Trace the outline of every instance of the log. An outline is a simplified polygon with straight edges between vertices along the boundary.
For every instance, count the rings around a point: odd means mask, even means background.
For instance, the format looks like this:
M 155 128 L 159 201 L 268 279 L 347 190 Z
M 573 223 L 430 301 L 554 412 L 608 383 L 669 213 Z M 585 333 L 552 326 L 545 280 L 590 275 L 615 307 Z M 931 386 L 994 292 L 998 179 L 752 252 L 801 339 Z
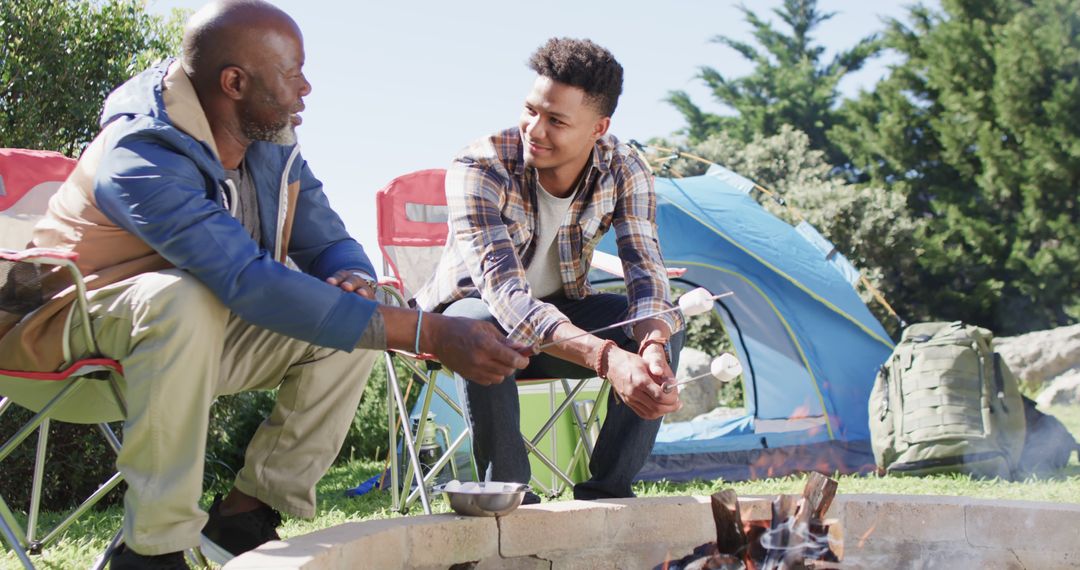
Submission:
M 745 566 L 740 558 L 731 555 L 723 554 L 715 554 L 706 558 L 699 559 L 685 566 L 683 570 L 744 570 Z
M 735 490 L 728 489 L 712 495 L 711 500 L 712 511 L 716 530 L 718 552 L 722 554 L 741 556 L 747 543 L 743 528 L 740 509 Z
M 810 520 L 819 520 L 824 519 L 826 513 L 831 505 L 837 491 L 838 482 L 817 472 L 811 472 L 808 478 L 802 494 L 806 500 L 810 510 Z

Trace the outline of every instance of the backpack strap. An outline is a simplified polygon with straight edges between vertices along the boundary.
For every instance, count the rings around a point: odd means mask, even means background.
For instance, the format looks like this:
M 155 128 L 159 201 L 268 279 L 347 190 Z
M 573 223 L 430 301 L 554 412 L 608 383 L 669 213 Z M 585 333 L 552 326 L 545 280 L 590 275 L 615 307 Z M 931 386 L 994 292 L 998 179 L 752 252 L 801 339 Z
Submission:
M 993 358 L 995 384 L 998 399 L 1002 409 L 1007 414 L 1009 411 L 1005 402 L 1005 391 L 1004 380 L 1001 365 L 1001 355 L 994 351 Z

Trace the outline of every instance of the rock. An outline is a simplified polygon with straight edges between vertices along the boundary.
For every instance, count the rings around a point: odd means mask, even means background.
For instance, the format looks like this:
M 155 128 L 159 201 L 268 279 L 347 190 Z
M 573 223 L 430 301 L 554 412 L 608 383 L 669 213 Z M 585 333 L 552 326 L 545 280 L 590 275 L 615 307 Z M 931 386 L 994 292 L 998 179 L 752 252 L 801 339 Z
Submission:
M 683 406 L 679 411 L 666 415 L 663 421 L 668 422 L 688 421 L 699 415 L 716 408 L 718 403 L 719 385 L 718 381 L 712 378 L 707 378 L 684 385 L 680 396 Z M 712 356 L 695 348 L 683 348 L 680 354 L 679 366 L 675 377 L 680 380 L 692 378 L 710 372 Z
M 995 350 L 1000 353 L 1012 372 L 1022 381 L 1033 387 L 1039 387 L 1071 370 L 1080 368 L 1080 324 L 1076 324 L 1012 337 L 995 338 L 994 343 Z
M 1044 409 L 1048 406 L 1053 405 L 1075 405 L 1080 404 L 1080 369 L 1076 369 L 1068 372 L 1054 379 L 1036 398 L 1036 402 L 1039 407 Z

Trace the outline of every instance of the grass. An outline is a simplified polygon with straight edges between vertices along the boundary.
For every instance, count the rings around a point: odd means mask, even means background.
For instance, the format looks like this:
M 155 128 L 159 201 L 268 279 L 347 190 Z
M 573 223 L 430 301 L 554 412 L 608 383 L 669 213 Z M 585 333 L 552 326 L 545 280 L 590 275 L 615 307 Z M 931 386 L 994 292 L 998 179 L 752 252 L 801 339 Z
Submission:
M 1030 479 L 1023 481 L 977 480 L 964 476 L 937 476 L 918 478 L 886 476 L 839 476 L 840 493 L 870 493 L 965 496 L 992 499 L 1006 499 L 1080 503 L 1080 464 L 1074 454 L 1066 467 L 1051 477 Z M 391 511 L 389 493 L 374 492 L 355 498 L 346 497 L 343 492 L 381 471 L 381 464 L 367 460 L 358 460 L 332 469 L 318 486 L 319 512 L 314 520 L 287 519 L 280 531 L 284 539 L 348 522 L 400 516 Z M 32 557 L 38 568 L 62 570 L 90 567 L 120 524 L 122 512 L 118 506 L 107 510 L 87 514 L 41 555 Z M 805 478 L 794 476 L 747 482 L 702 481 L 687 483 L 640 483 L 634 488 L 639 496 L 707 495 L 731 487 L 740 495 L 765 495 L 800 492 Z M 1080 406 L 1050 408 L 1049 412 L 1062 421 L 1080 441 Z M 5 550 L 0 560 L 0 568 L 22 568 L 12 552 Z M 448 512 L 448 505 L 440 500 L 433 505 L 435 512 Z M 55 515 L 47 514 L 43 517 L 44 524 L 56 519 Z M 204 507 L 209 505 L 211 497 L 206 496 Z M 567 494 L 555 500 L 568 500 Z

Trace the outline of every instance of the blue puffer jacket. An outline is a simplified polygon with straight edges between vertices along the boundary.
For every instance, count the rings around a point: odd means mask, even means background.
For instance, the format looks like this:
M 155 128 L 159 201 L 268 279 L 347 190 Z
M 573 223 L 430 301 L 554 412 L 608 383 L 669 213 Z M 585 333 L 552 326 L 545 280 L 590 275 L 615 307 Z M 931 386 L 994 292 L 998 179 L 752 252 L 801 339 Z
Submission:
M 359 269 L 375 276 L 374 268 L 361 246 L 347 234 L 344 224 L 330 206 L 322 187 L 298 152 L 300 148 L 256 141 L 249 148 L 244 159 L 257 191 L 263 248 L 259 247 L 223 205 L 225 173 L 194 90 L 177 65 L 170 74 L 168 61 L 131 79 L 108 97 L 102 117 L 103 145 L 93 184 L 93 195 L 98 208 L 112 222 L 144 242 L 175 267 L 188 271 L 213 291 L 228 308 L 248 322 L 285 335 L 327 347 L 350 350 L 356 345 L 377 304 L 323 282 L 340 269 Z M 294 271 L 282 264 L 288 256 L 302 272 Z

